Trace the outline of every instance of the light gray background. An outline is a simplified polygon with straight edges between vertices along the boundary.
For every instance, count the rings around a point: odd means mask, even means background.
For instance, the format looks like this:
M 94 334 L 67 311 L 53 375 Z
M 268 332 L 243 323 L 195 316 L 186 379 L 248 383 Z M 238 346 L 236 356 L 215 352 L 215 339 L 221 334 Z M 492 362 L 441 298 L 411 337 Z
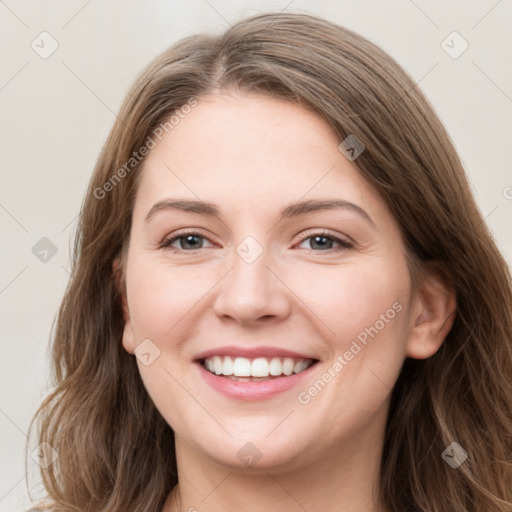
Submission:
M 100 0 L 46 1 L 0 0 L 0 47 L 2 67 L 0 71 L 1 147 L 0 221 L 3 247 L 0 266 L 1 364 L 0 409 L 0 511 L 19 511 L 30 508 L 25 485 L 24 447 L 28 422 L 48 389 L 49 369 L 47 351 L 50 329 L 68 279 L 69 247 L 76 225 L 77 214 L 96 159 L 129 85 L 151 59 L 181 37 L 200 31 L 220 32 L 242 17 L 267 10 L 312 12 L 359 32 L 386 50 L 410 73 L 430 99 L 457 146 L 469 176 L 478 204 L 508 263 L 512 264 L 512 172 L 512 0 L 447 1 L 443 0 L 275 1 L 194 0 L 186 1 Z M 456 30 L 470 45 L 456 60 L 446 53 L 441 43 Z M 42 237 L 48 237 L 58 250 L 45 264 L 31 250 Z M 45 30 L 59 43 L 56 51 L 44 60 L 31 48 L 31 44 L 47 52 L 51 41 L 38 35 Z M 30 489 L 38 489 L 37 466 L 29 459 Z M 459 50 L 461 44 L 452 38 L 445 43 Z

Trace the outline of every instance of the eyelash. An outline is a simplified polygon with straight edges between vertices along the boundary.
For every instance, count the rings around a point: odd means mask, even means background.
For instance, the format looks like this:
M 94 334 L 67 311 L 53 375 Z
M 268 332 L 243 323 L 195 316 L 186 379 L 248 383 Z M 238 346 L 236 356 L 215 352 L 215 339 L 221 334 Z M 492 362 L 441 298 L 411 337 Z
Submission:
M 340 245 L 339 247 L 325 250 L 319 250 L 309 249 L 310 251 L 324 253 L 328 253 L 342 251 L 353 248 L 354 244 L 333 235 L 326 231 L 321 231 L 308 234 L 308 235 L 300 240 L 299 244 L 311 238 L 318 237 L 325 237 L 334 241 Z M 167 248 L 175 252 L 194 252 L 201 249 L 192 249 L 190 250 L 178 249 L 171 247 L 171 244 L 180 239 L 190 236 L 196 236 L 207 240 L 209 239 L 200 233 L 193 231 L 180 233 L 170 238 L 165 238 L 159 246 L 161 249 Z

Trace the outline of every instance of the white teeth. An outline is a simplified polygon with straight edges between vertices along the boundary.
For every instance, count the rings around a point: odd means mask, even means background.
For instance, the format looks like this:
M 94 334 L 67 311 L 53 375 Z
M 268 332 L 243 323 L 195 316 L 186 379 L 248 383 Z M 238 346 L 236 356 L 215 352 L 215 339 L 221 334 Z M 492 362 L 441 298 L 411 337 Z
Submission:
M 270 375 L 275 376 L 281 375 L 282 373 L 282 364 L 280 359 L 278 358 L 274 358 L 270 360 L 269 371 Z
M 234 371 L 234 363 L 231 357 L 228 356 L 224 357 L 224 358 L 222 375 L 228 376 L 233 375 Z
M 214 356 L 213 358 L 214 368 L 215 374 L 219 375 L 222 374 L 223 367 L 223 363 L 220 357 L 218 356 Z
M 304 361 L 300 361 L 295 364 L 293 372 L 295 373 L 299 373 L 303 371 L 309 367 L 307 366 L 309 366 L 307 361 L 303 360 Z
M 293 372 L 295 364 L 292 358 L 285 358 L 282 366 L 282 370 L 284 374 L 288 376 L 293 374 Z
M 206 369 L 212 373 L 219 375 L 241 377 L 248 377 L 263 378 L 271 376 L 279 376 L 284 375 L 288 376 L 302 372 L 308 368 L 313 364 L 313 360 L 309 359 L 280 358 L 276 357 L 270 359 L 261 357 L 260 358 L 250 359 L 242 357 L 232 358 L 229 356 L 213 356 L 204 360 L 203 364 Z
M 240 357 L 235 359 L 234 364 L 233 375 L 241 377 L 247 377 L 251 376 L 251 361 L 248 359 Z
M 268 361 L 264 358 L 258 358 L 253 360 L 251 366 L 251 376 L 256 377 L 267 377 L 269 374 L 269 365 Z

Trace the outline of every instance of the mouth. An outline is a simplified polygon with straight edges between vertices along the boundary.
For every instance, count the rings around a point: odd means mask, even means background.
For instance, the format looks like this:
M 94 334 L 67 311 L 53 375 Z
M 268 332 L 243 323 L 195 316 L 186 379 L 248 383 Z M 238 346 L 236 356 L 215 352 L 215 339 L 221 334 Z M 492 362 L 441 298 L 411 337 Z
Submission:
M 198 361 L 205 370 L 211 374 L 231 380 L 241 382 L 253 382 L 268 381 L 292 376 L 304 372 L 318 361 L 315 359 L 311 359 L 291 357 L 261 357 L 251 358 L 217 355 L 204 358 Z
M 311 375 L 320 361 L 309 355 L 269 346 L 265 347 L 239 346 L 220 347 L 208 350 L 197 355 L 193 361 L 201 379 L 210 389 L 226 397 L 240 401 L 250 402 L 264 400 L 270 400 L 296 387 Z

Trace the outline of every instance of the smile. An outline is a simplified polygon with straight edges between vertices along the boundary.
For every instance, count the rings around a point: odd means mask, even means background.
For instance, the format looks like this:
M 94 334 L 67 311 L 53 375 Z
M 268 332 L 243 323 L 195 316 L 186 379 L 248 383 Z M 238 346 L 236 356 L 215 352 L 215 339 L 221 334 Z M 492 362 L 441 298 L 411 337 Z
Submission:
M 284 357 L 274 357 L 270 358 L 260 357 L 254 358 L 223 356 L 214 356 L 203 359 L 201 363 L 206 370 L 212 374 L 226 377 L 232 380 L 243 381 L 255 381 L 268 380 L 300 373 L 308 369 L 315 361 L 311 359 Z

